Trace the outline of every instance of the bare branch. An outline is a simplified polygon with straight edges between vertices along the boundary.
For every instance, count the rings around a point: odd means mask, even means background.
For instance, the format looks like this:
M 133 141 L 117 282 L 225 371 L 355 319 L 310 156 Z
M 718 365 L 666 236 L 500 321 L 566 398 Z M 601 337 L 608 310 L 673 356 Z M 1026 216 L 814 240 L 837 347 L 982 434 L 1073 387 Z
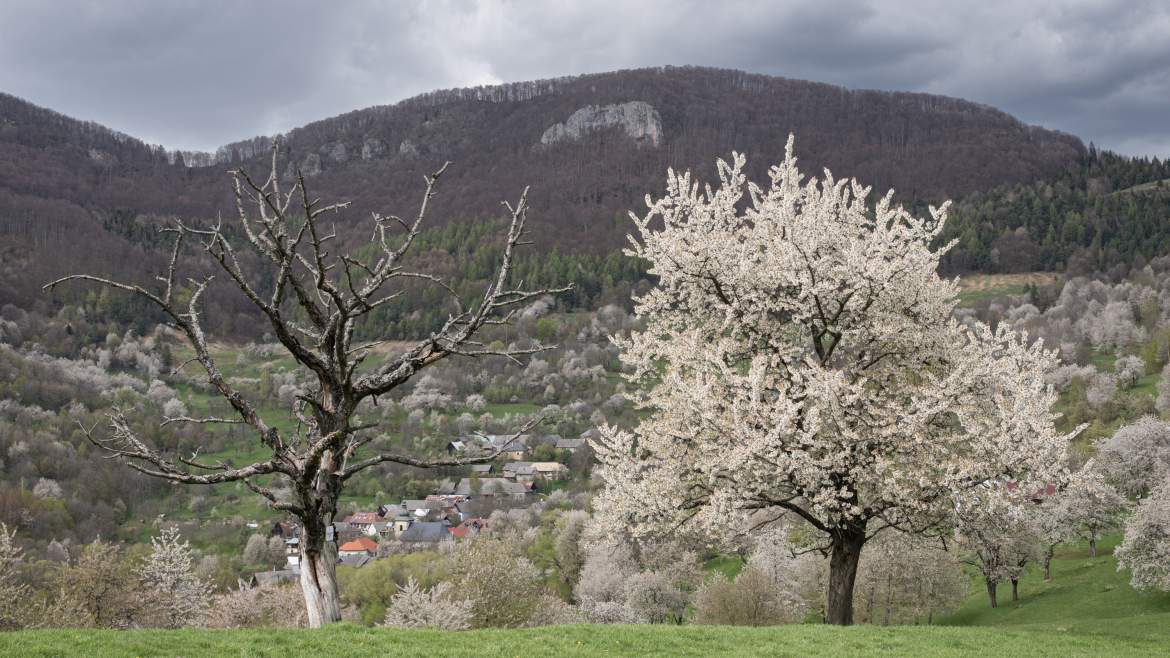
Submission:
M 187 484 L 211 484 L 241 480 L 253 476 L 278 472 L 278 466 L 271 460 L 236 469 L 200 464 L 191 460 L 182 460 L 200 469 L 215 471 L 204 475 L 197 475 L 183 469 L 166 457 L 137 438 L 120 410 L 116 408 L 107 417 L 110 423 L 111 437 L 107 439 L 97 438 L 92 429 L 78 424 L 86 438 L 94 445 L 138 471 L 151 476 Z
M 468 457 L 429 459 L 390 453 L 385 453 L 357 462 L 346 467 L 341 473 L 342 479 L 347 479 L 358 472 L 375 465 L 388 462 L 423 468 L 429 468 L 443 466 L 457 466 L 477 464 L 489 462 L 495 459 L 509 448 L 519 438 L 543 422 L 543 416 L 539 416 L 529 420 L 505 441 L 501 442 L 493 451 L 480 455 Z

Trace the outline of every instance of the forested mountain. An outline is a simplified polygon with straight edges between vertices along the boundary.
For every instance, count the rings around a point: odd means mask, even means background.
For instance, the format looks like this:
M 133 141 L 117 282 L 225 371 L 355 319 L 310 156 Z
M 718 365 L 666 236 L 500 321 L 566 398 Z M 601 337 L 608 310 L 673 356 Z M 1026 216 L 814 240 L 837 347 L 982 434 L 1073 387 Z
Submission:
M 1128 158 L 1091 148 L 1081 166 L 1054 177 L 970 194 L 959 202 L 948 225 L 947 236 L 959 241 L 943 264 L 949 271 L 1019 272 L 1033 270 L 1066 271 L 1082 274 L 1115 269 L 1123 273 L 1131 266 L 1170 253 L 1170 169 L 1170 162 L 1141 158 Z
M 661 189 L 667 166 L 696 169 L 705 180 L 713 177 L 713 159 L 739 149 L 749 156 L 749 174 L 762 179 L 766 166 L 780 159 L 788 132 L 797 135 L 798 154 L 807 171 L 824 166 L 855 176 L 879 190 L 895 186 L 901 200 L 912 203 L 967 196 L 979 191 L 1075 177 L 1084 165 L 1085 149 L 1076 137 L 1025 125 L 997 109 L 957 99 L 919 94 L 851 90 L 829 85 L 725 70 L 674 67 L 628 71 L 430 93 L 392 105 L 360 110 L 297 128 L 281 138 L 288 173 L 299 167 L 310 179 L 314 193 L 330 200 L 353 200 L 349 217 L 362 222 L 370 211 L 409 213 L 419 200 L 421 176 L 448 159 L 454 163 L 442 182 L 433 215 L 437 225 L 473 225 L 498 216 L 499 202 L 531 186 L 533 238 L 545 253 L 586 261 L 529 267 L 571 272 L 605 262 L 630 229 L 625 211 L 641 208 L 644 193 Z M 130 276 L 146 273 L 159 256 L 156 229 L 169 215 L 202 222 L 231 209 L 225 169 L 241 165 L 260 171 L 270 138 L 257 138 L 223 147 L 216 154 L 174 153 L 87 122 L 78 121 L 0 94 L 0 301 L 27 305 L 41 299 L 39 284 L 66 271 L 88 270 Z M 623 267 L 612 263 L 610 275 L 598 274 L 594 295 Z

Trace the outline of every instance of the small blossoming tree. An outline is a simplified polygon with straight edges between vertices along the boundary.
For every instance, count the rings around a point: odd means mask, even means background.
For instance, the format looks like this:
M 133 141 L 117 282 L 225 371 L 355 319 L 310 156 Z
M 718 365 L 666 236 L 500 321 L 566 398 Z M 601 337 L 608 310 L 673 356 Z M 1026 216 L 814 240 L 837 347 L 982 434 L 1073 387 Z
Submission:
M 141 580 L 149 592 L 152 611 L 166 628 L 202 625 L 210 603 L 211 587 L 195 574 L 192 550 L 187 542 L 181 539 L 177 528 L 172 526 L 163 530 L 159 536 L 152 539 L 152 550 L 140 573 Z
M 721 186 L 703 189 L 686 174 L 668 173 L 667 196 L 649 204 L 629 254 L 648 260 L 659 284 L 635 302 L 646 327 L 619 343 L 646 416 L 632 432 L 606 426 L 595 446 L 608 488 L 597 506 L 612 524 L 645 533 L 686 523 L 705 531 L 745 528 L 745 515 L 762 510 L 798 517 L 817 532 L 830 559 L 826 621 L 851 624 L 854 580 L 862 547 L 875 533 L 889 527 L 912 533 L 926 532 L 947 515 L 957 494 L 985 483 L 1007 479 L 1046 480 L 1055 477 L 1069 439 L 1054 428 L 1056 392 L 1044 381 L 1058 357 L 1003 328 L 965 327 L 952 318 L 958 286 L 937 276 L 938 260 L 950 245 L 934 246 L 945 221 L 946 205 L 921 219 L 891 204 L 891 194 L 868 205 L 868 189 L 853 181 L 802 179 L 789 140 L 784 162 L 770 170 L 771 185 L 765 189 L 746 182 L 743 155 L 717 164 Z
M 1131 583 L 1136 589 L 1170 591 L 1170 481 L 1156 488 L 1146 497 L 1139 501 L 1133 514 L 1126 524 L 1124 541 L 1113 551 L 1118 560 L 1118 569 L 1128 569 L 1131 573 Z

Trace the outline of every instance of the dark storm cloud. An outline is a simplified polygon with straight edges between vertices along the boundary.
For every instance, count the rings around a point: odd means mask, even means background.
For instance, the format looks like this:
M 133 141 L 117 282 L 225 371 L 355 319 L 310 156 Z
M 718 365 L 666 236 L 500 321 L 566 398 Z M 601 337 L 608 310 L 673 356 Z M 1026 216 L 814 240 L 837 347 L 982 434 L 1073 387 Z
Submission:
M 723 2 L 673 0 L 374 2 L 131 2 L 53 3 L 19 0 L 0 0 L 0 90 L 175 148 L 209 149 L 228 141 L 282 130 L 352 109 L 399 100 L 426 90 L 663 64 L 693 64 L 729 67 L 864 88 L 924 91 L 962 97 L 1000 107 L 1026 121 L 1060 129 L 1126 153 L 1170 156 L 1170 5 L 1164 2 L 859 2 Z

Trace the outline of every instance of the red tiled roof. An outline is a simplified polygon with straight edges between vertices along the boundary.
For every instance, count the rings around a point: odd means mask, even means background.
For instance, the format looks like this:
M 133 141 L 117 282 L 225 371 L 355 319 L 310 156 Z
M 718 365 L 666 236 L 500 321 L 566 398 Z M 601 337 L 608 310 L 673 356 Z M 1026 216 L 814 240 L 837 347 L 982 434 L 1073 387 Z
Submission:
M 358 525 L 381 522 L 384 519 L 375 512 L 357 512 L 346 518 L 344 521 L 352 525 Z
M 376 552 L 377 548 L 377 543 L 367 537 L 362 537 L 349 541 L 343 544 L 339 547 L 339 551 L 344 552 L 359 551 Z

